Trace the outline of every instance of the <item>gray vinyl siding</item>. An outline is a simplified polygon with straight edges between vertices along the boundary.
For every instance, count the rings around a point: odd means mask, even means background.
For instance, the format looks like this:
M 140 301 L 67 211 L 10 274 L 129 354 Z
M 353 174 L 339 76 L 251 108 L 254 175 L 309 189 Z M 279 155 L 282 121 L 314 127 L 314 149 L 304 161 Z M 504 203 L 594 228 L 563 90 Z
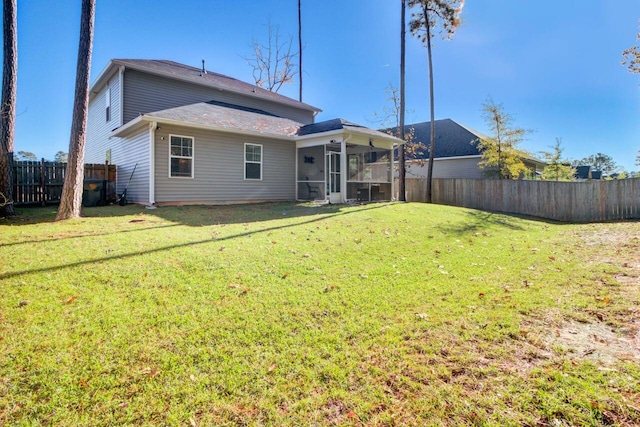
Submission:
M 477 166 L 482 157 L 476 157 L 462 158 L 434 159 L 433 178 L 456 178 L 479 179 L 485 178 L 483 171 Z M 421 165 L 417 162 L 408 162 L 406 178 L 426 178 L 428 175 L 428 161 Z
M 314 117 L 313 112 L 299 109 L 264 100 L 203 86 L 127 69 L 124 73 L 124 123 L 128 122 L 141 114 L 202 102 L 213 100 L 262 110 L 278 116 L 288 118 L 304 124 L 313 123 Z
M 117 146 L 117 150 L 112 149 L 114 162 L 117 166 L 117 190 L 119 195 L 124 190 L 135 167 L 135 172 L 132 177 L 131 182 L 127 190 L 127 201 L 131 203 L 149 204 L 150 156 L 149 129 L 146 127 L 139 132 L 127 138 L 112 138 L 120 140 Z
M 109 135 L 111 131 L 121 125 L 120 120 L 121 116 L 120 111 L 120 98 L 121 88 L 119 75 L 117 72 L 109 79 L 108 84 L 99 89 L 98 93 L 91 97 L 88 110 L 87 133 L 87 137 L 85 149 L 85 163 L 104 163 L 106 159 L 106 152 L 110 147 Z M 107 88 L 110 88 L 110 120 L 106 121 L 106 102 Z M 112 164 L 116 163 L 112 157 Z
M 125 138 L 111 138 L 107 147 L 112 151 L 112 164 L 116 165 L 117 176 L 116 191 L 119 196 L 123 192 L 135 166 L 135 173 L 129 186 L 127 192 L 127 200 L 131 203 L 149 204 L 149 161 L 150 157 L 149 150 L 149 129 L 146 127 L 137 133 Z
M 221 203 L 281 200 L 295 200 L 295 143 L 291 141 L 284 141 L 265 138 L 163 125 L 156 131 L 155 144 L 155 202 Z M 169 134 L 194 137 L 194 178 L 169 178 L 169 147 Z M 262 180 L 244 180 L 244 147 L 245 143 L 258 144 L 262 145 Z

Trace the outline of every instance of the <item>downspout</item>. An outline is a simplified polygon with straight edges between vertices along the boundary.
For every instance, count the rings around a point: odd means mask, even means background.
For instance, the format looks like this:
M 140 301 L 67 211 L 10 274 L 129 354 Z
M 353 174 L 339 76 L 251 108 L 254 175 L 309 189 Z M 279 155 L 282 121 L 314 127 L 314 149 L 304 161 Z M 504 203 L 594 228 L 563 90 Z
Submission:
M 352 138 L 352 134 L 348 132 L 348 137 L 342 139 L 341 144 L 341 154 L 340 158 L 341 180 L 341 195 L 342 203 L 347 203 L 347 177 L 348 173 L 347 168 L 347 158 L 346 145 L 348 141 Z
M 149 205 L 152 206 L 155 204 L 155 132 L 158 127 L 157 122 L 151 122 L 149 126 L 149 139 L 150 143 L 149 150 Z

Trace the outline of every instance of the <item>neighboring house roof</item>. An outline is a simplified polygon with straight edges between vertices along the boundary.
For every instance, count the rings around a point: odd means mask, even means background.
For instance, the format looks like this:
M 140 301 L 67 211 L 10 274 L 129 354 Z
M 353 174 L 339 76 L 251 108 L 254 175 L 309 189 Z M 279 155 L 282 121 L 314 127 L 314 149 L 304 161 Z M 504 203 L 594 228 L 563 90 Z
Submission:
M 476 143 L 479 138 L 487 138 L 485 135 L 460 124 L 451 119 L 435 120 L 436 138 L 434 158 L 438 158 L 481 155 Z M 427 146 L 430 142 L 431 122 L 423 122 L 421 123 L 410 124 L 405 126 L 405 133 L 408 133 L 413 127 L 414 133 L 413 142 L 420 142 Z
M 468 156 L 480 156 L 481 153 L 477 145 L 478 139 L 489 139 L 489 137 L 482 133 L 459 123 L 451 119 L 435 120 L 435 140 L 436 138 L 434 158 L 446 158 Z M 428 147 L 430 143 L 431 122 L 422 122 L 413 124 L 405 125 L 405 134 L 409 132 L 413 127 L 414 133 L 413 142 L 420 142 Z M 522 159 L 540 166 L 545 166 L 544 162 L 523 152 L 521 152 Z M 429 153 L 428 149 L 414 158 L 419 159 L 428 159 Z M 395 128 L 391 130 L 395 132 Z
M 591 179 L 590 174 L 591 165 L 580 165 L 575 168 L 574 178 L 579 179 Z
M 219 73 L 208 71 L 203 73 L 201 68 L 193 67 L 168 60 L 119 59 L 113 59 L 92 85 L 91 92 L 97 87 L 101 86 L 111 73 L 113 69 L 117 69 L 119 66 L 179 80 L 185 81 L 218 89 L 272 101 L 317 113 L 323 111 L 318 108 L 279 94 Z
M 403 142 L 387 133 L 374 130 L 350 121 L 340 118 L 339 118 L 329 120 L 302 126 L 298 132 L 298 136 L 304 136 L 318 134 L 326 132 L 338 131 L 342 130 L 372 137 L 397 140 L 398 144 Z

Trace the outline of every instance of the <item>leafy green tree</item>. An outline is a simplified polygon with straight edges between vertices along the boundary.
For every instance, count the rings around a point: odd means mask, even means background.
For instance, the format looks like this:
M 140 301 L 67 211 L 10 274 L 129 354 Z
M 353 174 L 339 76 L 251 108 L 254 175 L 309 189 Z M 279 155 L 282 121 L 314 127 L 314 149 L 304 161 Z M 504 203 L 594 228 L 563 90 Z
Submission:
M 14 216 L 15 212 L 12 200 L 13 196 L 13 177 L 12 158 L 14 149 L 17 85 L 17 0 L 3 0 L 3 66 L 0 117 L 0 216 Z
M 14 156 L 14 160 L 17 161 L 37 161 L 38 159 L 37 155 L 35 153 L 27 151 L 18 151 Z
M 575 168 L 572 167 L 567 160 L 562 157 L 564 149 L 561 146 L 562 142 L 562 138 L 556 138 L 556 143 L 552 147 L 551 145 L 552 151 L 542 151 L 541 154 L 547 164 L 542 174 L 542 179 L 546 180 L 563 181 L 570 181 L 573 179 L 575 172 Z
M 477 145 L 482 155 L 482 159 L 479 163 L 479 167 L 483 169 L 487 176 L 496 177 L 500 179 L 518 179 L 525 174 L 528 170 L 523 161 L 522 157 L 528 154 L 518 148 L 519 144 L 523 141 L 526 134 L 530 131 L 514 126 L 514 120 L 512 116 L 504 111 L 502 104 L 496 104 L 490 97 L 483 105 L 483 117 L 492 134 L 489 138 L 479 138 Z
M 55 221 L 80 217 L 84 174 L 84 157 L 88 111 L 89 85 L 90 68 L 92 53 L 95 17 L 95 0 L 82 0 L 80 32 L 77 65 L 74 102 L 67 168 L 60 203 Z
M 464 4 L 464 0 L 408 0 L 409 7 L 418 9 L 412 15 L 412 19 L 410 23 L 410 29 L 413 35 L 419 38 L 427 47 L 429 76 L 430 104 L 430 115 L 431 129 L 429 149 L 429 160 L 427 182 L 427 202 L 431 204 L 432 198 L 432 180 L 435 146 L 435 123 L 434 100 L 434 78 L 432 58 L 432 45 L 431 40 L 433 36 L 433 31 L 438 29 L 443 39 L 450 39 L 458 28 L 461 22 L 460 17 Z
M 54 161 L 54 162 L 61 163 L 67 163 L 68 161 L 68 153 L 63 151 L 59 151 L 55 154 Z
M 640 74 L 640 44 L 639 45 L 630 47 L 623 52 L 623 58 L 622 65 L 627 66 L 630 72 Z M 636 37 L 637 41 L 640 43 L 640 33 L 638 33 Z
M 620 168 L 613 159 L 612 157 L 602 153 L 597 153 L 597 154 L 588 156 L 578 161 L 578 165 L 588 165 L 592 167 L 592 170 L 601 171 L 605 175 L 610 175 L 619 171 Z

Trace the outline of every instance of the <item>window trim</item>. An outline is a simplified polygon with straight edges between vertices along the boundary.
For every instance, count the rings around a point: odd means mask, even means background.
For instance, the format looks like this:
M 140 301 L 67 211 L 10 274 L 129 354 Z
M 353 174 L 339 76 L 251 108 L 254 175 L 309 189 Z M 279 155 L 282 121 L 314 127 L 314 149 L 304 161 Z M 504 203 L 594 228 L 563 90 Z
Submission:
M 263 163 L 264 149 L 262 144 L 248 143 L 244 143 L 243 158 L 243 174 L 244 180 L 249 181 L 263 181 Z M 260 147 L 260 162 L 254 161 L 247 161 L 247 146 L 256 146 Z M 254 164 L 260 164 L 260 178 L 247 178 L 247 163 Z
M 168 158 L 169 156 L 168 165 L 168 177 L 172 179 L 194 179 L 195 171 L 195 139 L 193 136 L 173 134 L 169 134 L 168 141 Z M 175 156 L 171 154 L 172 137 L 191 139 L 191 156 Z M 172 176 L 171 163 L 172 158 L 187 159 L 191 159 L 191 176 Z
M 106 88 L 105 99 L 105 112 L 106 122 L 112 121 L 111 120 L 111 88 L 108 84 Z

